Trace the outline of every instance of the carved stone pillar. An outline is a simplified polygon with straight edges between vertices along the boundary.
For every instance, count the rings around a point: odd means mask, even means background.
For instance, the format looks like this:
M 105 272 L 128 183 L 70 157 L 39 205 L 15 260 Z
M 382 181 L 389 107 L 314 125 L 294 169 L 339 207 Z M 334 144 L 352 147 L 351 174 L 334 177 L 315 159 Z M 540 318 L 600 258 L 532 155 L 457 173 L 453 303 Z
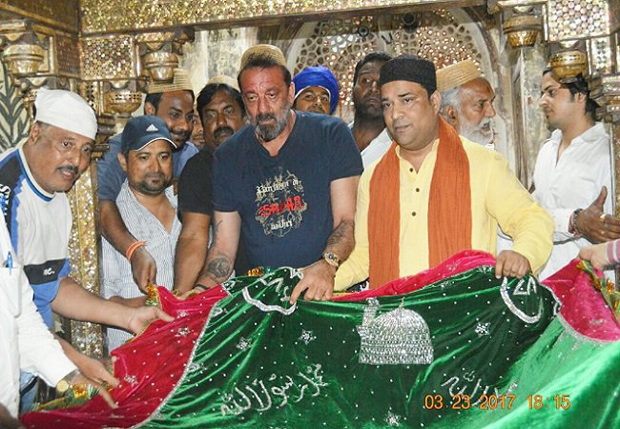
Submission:
M 80 83 L 80 67 L 77 35 L 64 32 L 44 26 L 28 20 L 13 20 L 0 23 L 0 40 L 2 52 L 2 60 L 6 63 L 13 84 L 18 88 L 31 117 L 33 103 L 38 89 L 44 86 L 54 89 L 63 89 L 79 92 L 83 95 L 83 87 Z M 96 294 L 99 294 L 98 260 L 98 250 L 95 223 L 95 215 L 96 200 L 92 183 L 93 163 L 67 194 L 72 209 L 73 221 L 69 247 L 72 270 L 70 276 L 86 289 Z M 99 357 L 103 356 L 103 345 L 101 325 L 63 320 L 64 336 L 80 351 L 86 354 Z
M 47 27 L 27 19 L 14 19 L 0 22 L 0 48 L 2 52 L 2 59 L 6 64 L 13 83 L 19 90 L 32 118 L 32 105 L 38 89 L 44 85 L 54 89 L 64 89 L 76 91 L 78 85 L 80 72 L 77 47 L 77 39 L 76 35 Z
M 182 48 L 185 43 L 194 40 L 194 30 L 186 28 L 184 29 L 175 29 L 171 31 L 146 33 L 140 34 L 136 36 L 136 43 L 138 44 L 142 66 L 146 76 L 154 81 L 159 82 L 171 81 L 173 78 L 174 69 L 179 67 Z
M 258 34 L 258 29 L 254 27 L 247 27 L 243 28 L 211 30 L 198 32 L 194 43 L 184 45 L 184 54 L 182 60 L 182 67 L 190 73 L 192 84 L 196 92 L 200 91 L 211 77 L 219 75 L 225 75 L 236 79 L 242 54 L 248 48 L 259 43 Z
M 535 161 L 541 144 L 548 135 L 546 124 L 538 106 L 541 78 L 546 61 L 543 48 L 540 43 L 536 43 L 540 38 L 543 27 L 541 15 L 542 9 L 538 6 L 507 7 L 502 6 L 503 29 L 506 42 L 512 49 L 507 53 L 513 71 L 512 76 L 513 95 L 512 100 L 513 107 L 515 160 L 515 172 L 526 188 L 530 187 Z

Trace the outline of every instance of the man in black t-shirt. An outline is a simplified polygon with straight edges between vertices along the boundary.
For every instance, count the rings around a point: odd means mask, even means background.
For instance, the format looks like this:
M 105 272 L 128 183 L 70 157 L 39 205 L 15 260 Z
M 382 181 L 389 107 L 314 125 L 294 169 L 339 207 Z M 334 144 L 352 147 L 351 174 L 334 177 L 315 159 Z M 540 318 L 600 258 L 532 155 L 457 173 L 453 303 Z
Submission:
M 236 88 L 236 82 L 231 78 L 224 76 L 216 76 L 202 90 L 197 99 L 197 108 L 203 128 L 205 147 L 187 162 L 179 181 L 178 212 L 183 225 L 176 248 L 174 277 L 174 289 L 183 292 L 192 289 L 205 262 L 209 240 L 209 232 L 213 215 L 212 171 L 213 151 L 229 137 L 246 124 L 244 107 L 240 92 Z M 239 270 L 247 269 L 242 260 L 234 266 Z
M 293 303 L 304 290 L 306 299 L 326 300 L 332 297 L 335 272 L 340 262 L 348 257 L 354 245 L 353 235 L 357 185 L 362 169 L 361 158 L 349 129 L 340 119 L 291 110 L 295 92 L 283 54 L 274 46 L 261 45 L 251 48 L 243 55 L 238 79 L 244 103 L 251 125 L 242 129 L 218 148 L 214 156 L 214 203 L 215 239 L 195 289 L 205 289 L 225 281 L 231 274 L 240 235 L 244 241 L 250 266 L 274 267 L 287 266 L 302 268 L 303 278 L 289 297 Z

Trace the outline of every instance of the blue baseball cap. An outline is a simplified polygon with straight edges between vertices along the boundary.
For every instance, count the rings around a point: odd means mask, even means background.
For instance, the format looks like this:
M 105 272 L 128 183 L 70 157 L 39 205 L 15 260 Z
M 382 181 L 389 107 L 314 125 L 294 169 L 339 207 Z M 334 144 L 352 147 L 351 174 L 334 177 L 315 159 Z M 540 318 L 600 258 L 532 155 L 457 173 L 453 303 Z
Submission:
M 149 115 L 143 115 L 145 116 L 135 117 L 128 121 L 121 135 L 121 145 L 123 153 L 127 150 L 133 151 L 142 149 L 154 141 L 159 140 L 164 140 L 170 143 L 176 150 L 177 146 L 172 140 L 168 129 L 164 121 L 160 117 Z

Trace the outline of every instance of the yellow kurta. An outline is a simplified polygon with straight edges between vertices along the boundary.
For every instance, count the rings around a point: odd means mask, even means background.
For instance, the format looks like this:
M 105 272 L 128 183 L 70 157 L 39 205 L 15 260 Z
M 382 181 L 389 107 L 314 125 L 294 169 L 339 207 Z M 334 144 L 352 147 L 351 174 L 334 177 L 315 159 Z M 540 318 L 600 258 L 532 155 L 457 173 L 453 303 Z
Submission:
M 514 238 L 513 250 L 527 258 L 534 272 L 538 271 L 547 260 L 552 249 L 553 220 L 528 193 L 509 168 L 505 159 L 498 153 L 461 137 L 470 165 L 472 224 L 471 236 L 473 249 L 495 253 L 498 222 L 504 232 Z M 432 178 L 436 160 L 438 144 L 437 139 L 418 172 L 400 156 L 400 148 L 396 147 L 400 169 L 400 276 L 412 275 L 429 268 L 428 227 L 428 204 Z M 360 179 L 355 222 L 355 249 L 337 272 L 335 290 L 342 290 L 367 278 L 369 273 L 368 215 L 371 178 L 377 163 L 374 163 L 365 170 Z M 398 202 L 394 202 L 392 209 L 398 209 Z

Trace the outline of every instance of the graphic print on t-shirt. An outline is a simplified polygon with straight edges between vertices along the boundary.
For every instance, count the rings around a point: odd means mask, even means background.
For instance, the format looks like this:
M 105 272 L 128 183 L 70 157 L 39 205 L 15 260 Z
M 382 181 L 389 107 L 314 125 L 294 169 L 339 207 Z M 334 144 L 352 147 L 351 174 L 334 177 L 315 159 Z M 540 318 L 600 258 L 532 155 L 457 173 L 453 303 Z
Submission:
M 307 205 L 304 199 L 304 189 L 302 183 L 296 175 L 287 170 L 279 166 L 279 172 L 272 177 L 263 180 L 256 188 L 256 198 L 257 210 L 255 215 L 255 219 L 262 224 L 265 235 L 273 234 L 278 237 L 283 237 L 293 229 L 299 228 L 303 219 L 303 212 L 307 209 Z

